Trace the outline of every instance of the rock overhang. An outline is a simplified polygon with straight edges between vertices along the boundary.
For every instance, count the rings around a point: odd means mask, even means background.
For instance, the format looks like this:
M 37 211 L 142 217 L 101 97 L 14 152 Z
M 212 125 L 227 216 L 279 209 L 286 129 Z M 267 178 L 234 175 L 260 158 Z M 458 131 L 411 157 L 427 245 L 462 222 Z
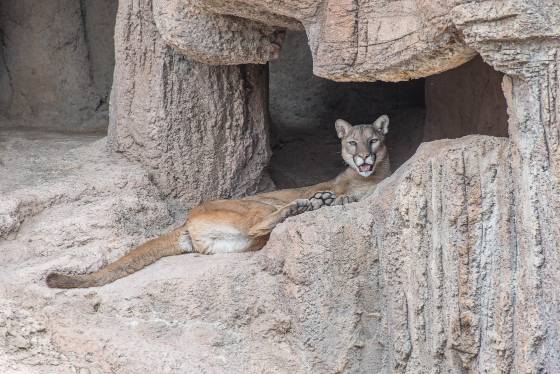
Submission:
M 228 64 L 265 63 L 278 55 L 284 30 L 305 28 L 313 57 L 315 75 L 338 81 L 400 81 L 424 77 L 452 69 L 470 60 L 478 53 L 495 68 L 512 75 L 525 62 L 514 59 L 506 60 L 500 50 L 511 44 L 522 44 L 530 38 L 558 39 L 560 32 L 558 12 L 553 10 L 553 1 L 539 5 L 514 0 L 502 1 L 487 0 L 474 2 L 463 0 L 436 2 L 408 0 L 386 2 L 378 1 L 322 1 L 318 0 L 296 1 L 206 0 L 190 1 L 154 1 L 156 23 L 164 40 L 191 59 L 210 64 Z

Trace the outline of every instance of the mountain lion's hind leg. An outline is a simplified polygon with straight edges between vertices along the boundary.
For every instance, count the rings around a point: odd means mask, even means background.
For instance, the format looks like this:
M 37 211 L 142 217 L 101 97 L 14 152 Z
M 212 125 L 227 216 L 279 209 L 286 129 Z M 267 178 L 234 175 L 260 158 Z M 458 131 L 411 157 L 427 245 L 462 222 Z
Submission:
M 293 216 L 309 211 L 315 210 L 325 206 L 330 206 L 334 201 L 336 196 L 333 192 L 325 191 L 315 193 L 310 199 L 298 199 L 288 204 L 274 212 L 264 217 L 261 221 L 257 223 L 249 230 L 248 235 L 252 237 L 257 237 L 267 235 L 273 230 L 276 225 L 282 222 L 288 217 Z

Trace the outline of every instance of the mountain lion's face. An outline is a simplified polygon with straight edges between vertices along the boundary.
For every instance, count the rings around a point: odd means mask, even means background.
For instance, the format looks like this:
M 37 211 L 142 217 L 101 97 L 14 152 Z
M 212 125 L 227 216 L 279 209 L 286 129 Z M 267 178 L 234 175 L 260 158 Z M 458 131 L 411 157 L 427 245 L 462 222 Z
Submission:
M 373 174 L 377 165 L 383 161 L 388 153 L 384 143 L 386 135 L 388 131 L 389 119 L 387 115 L 382 115 L 372 124 L 364 124 L 352 126 L 350 123 L 340 119 L 336 121 L 335 125 L 338 137 L 341 139 L 342 151 L 342 156 L 345 162 L 362 176 L 367 177 Z

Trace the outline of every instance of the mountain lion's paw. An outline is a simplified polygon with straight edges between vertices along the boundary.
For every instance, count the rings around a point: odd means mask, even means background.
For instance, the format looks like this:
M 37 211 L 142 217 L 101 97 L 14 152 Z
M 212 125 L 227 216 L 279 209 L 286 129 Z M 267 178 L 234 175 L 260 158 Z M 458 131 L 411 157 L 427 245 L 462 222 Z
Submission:
M 297 199 L 299 200 L 295 200 L 295 204 L 292 204 L 291 214 L 294 215 L 303 213 L 309 211 L 313 209 L 312 206 L 311 201 L 308 199 Z
M 354 202 L 358 201 L 357 200 L 356 198 L 350 195 L 342 195 L 338 197 L 335 200 L 333 205 L 345 205 Z
M 330 206 L 334 202 L 336 197 L 335 193 L 328 191 L 322 191 L 314 194 L 309 200 L 311 205 L 311 209 L 309 210 L 314 210 L 320 208 L 324 206 Z

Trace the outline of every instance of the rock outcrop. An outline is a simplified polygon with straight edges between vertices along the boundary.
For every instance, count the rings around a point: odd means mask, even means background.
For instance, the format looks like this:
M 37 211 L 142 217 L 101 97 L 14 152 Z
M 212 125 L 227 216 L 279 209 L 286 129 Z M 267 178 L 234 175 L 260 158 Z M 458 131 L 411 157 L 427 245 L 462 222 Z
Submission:
M 53 217 L 74 216 L 47 224 L 39 218 L 28 222 L 13 240 L 3 241 L 2 286 L 3 305 L 1 364 L 13 371 L 38 372 L 83 370 L 128 373 L 149 370 L 160 372 L 424 372 L 431 371 L 508 372 L 516 369 L 556 371 L 554 321 L 541 314 L 539 304 L 528 300 L 547 293 L 547 281 L 526 276 L 542 266 L 558 267 L 558 257 L 552 256 L 537 264 L 518 246 L 519 226 L 511 226 L 517 219 L 511 144 L 506 138 L 472 137 L 428 143 L 363 203 L 324 209 L 290 219 L 275 230 L 266 248 L 254 254 L 210 256 L 181 256 L 165 259 L 140 272 L 102 288 L 67 291 L 48 290 L 43 284 L 44 273 L 54 268 L 88 272 L 123 254 L 122 242 L 132 244 L 162 229 L 163 222 L 175 222 L 172 212 L 150 186 L 146 174 L 134 185 L 102 182 L 105 170 L 83 171 L 90 177 L 77 189 L 72 175 L 58 182 L 57 199 L 40 213 Z M 98 141 L 71 151 L 86 155 L 81 161 L 86 167 L 103 144 Z M 113 169 L 113 180 L 122 179 L 129 168 Z M 78 190 L 84 191 L 68 202 L 67 198 Z M 137 210 L 139 194 L 144 208 Z M 152 221 L 166 217 L 157 225 Z
M 381 1 L 255 0 L 144 1 L 124 0 L 119 3 L 116 32 L 116 67 L 112 92 L 109 144 L 123 155 L 107 154 L 102 141 L 70 147 L 55 143 L 47 147 L 9 131 L 2 151 L 3 199 L 0 203 L 0 366 L 10 372 L 290 372 L 386 372 L 393 373 L 458 372 L 560 372 L 560 294 L 560 255 L 560 12 L 554 0 L 535 2 L 507 0 L 432 2 L 419 0 Z M 366 200 L 349 206 L 326 208 L 292 218 L 274 229 L 267 247 L 257 253 L 222 256 L 181 256 L 163 259 L 151 267 L 99 289 L 62 291 L 47 289 L 43 283 L 47 271 L 89 272 L 122 255 L 128 248 L 180 222 L 180 205 L 220 196 L 235 196 L 255 191 L 269 157 L 266 69 L 258 64 L 276 56 L 284 29 L 296 29 L 305 27 L 317 75 L 339 81 L 405 80 L 445 72 L 479 56 L 499 73 L 508 113 L 508 138 L 477 135 L 426 143 Z M 41 160 L 42 155 L 19 157 L 34 148 L 58 151 Z M 495 88 L 499 76 L 487 71 Z
M 271 61 L 269 65 L 269 105 L 273 127 L 277 130 L 327 128 L 332 134 L 333 123 L 339 118 L 343 118 L 352 123 L 364 123 L 372 121 L 380 115 L 386 113 L 393 115 L 404 109 L 424 107 L 424 79 L 397 83 L 375 82 L 336 82 L 313 75 L 313 62 L 305 32 L 287 32 L 280 58 Z

